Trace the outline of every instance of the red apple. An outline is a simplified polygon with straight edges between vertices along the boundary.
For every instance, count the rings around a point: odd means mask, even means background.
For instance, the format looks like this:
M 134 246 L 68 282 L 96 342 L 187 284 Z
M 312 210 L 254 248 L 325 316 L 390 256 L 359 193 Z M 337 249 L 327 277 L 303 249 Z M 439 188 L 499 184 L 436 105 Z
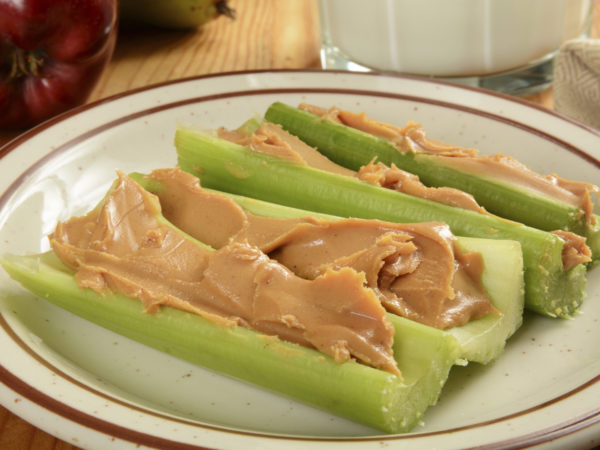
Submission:
M 53 116 L 85 102 L 98 80 L 114 49 L 117 30 L 117 0 L 0 0 L 0 129 L 30 127 Z

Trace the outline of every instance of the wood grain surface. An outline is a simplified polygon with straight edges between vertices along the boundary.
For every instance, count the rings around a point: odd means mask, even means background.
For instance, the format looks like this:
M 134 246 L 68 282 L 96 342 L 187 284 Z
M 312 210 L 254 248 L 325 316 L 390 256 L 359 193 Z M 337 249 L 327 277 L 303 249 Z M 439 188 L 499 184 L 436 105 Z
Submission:
M 291 68 L 319 68 L 319 33 L 316 0 L 231 0 L 230 4 L 237 11 L 237 18 L 233 20 L 222 17 L 197 30 L 183 31 L 171 31 L 137 27 L 121 28 L 115 53 L 108 67 L 90 98 L 90 102 L 129 90 L 165 81 L 198 75 L 222 72 L 244 70 Z M 22 420 L 4 408 L 0 406 L 0 450 L 71 450 L 77 448 L 77 441 L 64 442 Z M 552 109 L 552 89 L 525 98 L 530 101 Z M 594 0 L 594 20 L 592 37 L 600 37 L 600 0 Z M 0 146 L 17 136 L 16 132 L 0 132 Z

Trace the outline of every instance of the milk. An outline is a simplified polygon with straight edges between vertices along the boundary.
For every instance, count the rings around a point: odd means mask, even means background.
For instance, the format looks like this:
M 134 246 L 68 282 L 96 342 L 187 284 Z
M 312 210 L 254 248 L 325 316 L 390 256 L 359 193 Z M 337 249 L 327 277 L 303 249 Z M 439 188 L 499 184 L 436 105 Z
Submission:
M 583 35 L 590 27 L 592 0 L 321 0 L 321 23 L 325 47 L 333 48 L 353 63 L 374 69 L 444 77 L 458 77 L 481 76 L 514 70 L 534 63 L 554 53 L 565 40 Z

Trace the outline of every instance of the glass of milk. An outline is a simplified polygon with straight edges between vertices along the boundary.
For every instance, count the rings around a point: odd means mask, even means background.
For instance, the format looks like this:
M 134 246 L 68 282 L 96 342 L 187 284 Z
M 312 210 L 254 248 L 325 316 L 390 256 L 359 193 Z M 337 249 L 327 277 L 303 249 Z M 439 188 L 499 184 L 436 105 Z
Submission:
M 525 95 L 547 88 L 552 80 L 554 55 L 565 40 L 587 36 L 591 26 L 593 0 L 320 0 L 320 17 L 322 33 L 321 61 L 323 68 L 364 71 L 390 71 L 434 77 L 517 95 Z

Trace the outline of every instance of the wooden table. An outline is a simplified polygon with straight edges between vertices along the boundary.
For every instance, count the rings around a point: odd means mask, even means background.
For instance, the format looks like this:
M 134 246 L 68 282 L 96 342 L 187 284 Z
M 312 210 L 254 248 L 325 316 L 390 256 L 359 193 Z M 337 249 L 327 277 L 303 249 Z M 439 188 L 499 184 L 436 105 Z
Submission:
M 255 0 L 251 2 L 239 0 L 230 0 L 231 5 L 237 12 L 237 19 L 233 21 L 223 17 L 198 30 L 186 31 L 159 31 L 155 29 L 121 29 L 116 50 L 112 60 L 89 101 L 94 101 L 128 90 L 168 80 L 203 74 L 241 70 L 290 68 L 320 68 L 318 14 L 315 0 Z M 76 448 L 76 442 L 67 443 L 57 439 L 17 417 L 6 409 L 0 406 L 0 449 L 13 450 L 70 450 Z M 548 90 L 526 98 L 531 101 L 552 109 L 552 90 Z M 594 20 L 592 37 L 600 37 L 600 0 L 594 0 Z M 15 137 L 17 133 L 0 131 L 0 146 Z

